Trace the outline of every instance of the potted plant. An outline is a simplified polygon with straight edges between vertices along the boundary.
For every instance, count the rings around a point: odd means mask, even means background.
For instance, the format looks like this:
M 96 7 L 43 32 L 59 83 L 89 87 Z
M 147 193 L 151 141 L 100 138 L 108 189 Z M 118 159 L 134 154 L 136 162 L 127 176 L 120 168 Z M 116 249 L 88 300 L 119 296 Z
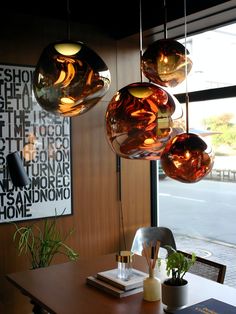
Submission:
M 181 308 L 187 304 L 188 298 L 188 281 L 184 277 L 186 273 L 195 262 L 196 258 L 195 252 L 191 254 L 191 258 L 186 257 L 185 255 L 170 247 L 167 247 L 171 249 L 171 253 L 167 255 L 166 266 L 166 272 L 169 277 L 163 281 L 162 286 L 162 301 L 167 307 L 163 310 L 168 313 L 171 313 Z
M 17 247 L 19 255 L 23 254 L 27 255 L 30 261 L 31 265 L 31 269 L 34 269 L 49 266 L 56 255 L 61 254 L 65 255 L 69 260 L 74 261 L 78 259 L 78 253 L 73 249 L 69 246 L 66 243 L 67 238 L 72 235 L 73 229 L 69 230 L 65 235 L 61 233 L 57 226 L 57 218 L 56 214 L 55 217 L 51 219 L 45 219 L 42 228 L 41 228 L 35 223 L 25 226 L 20 227 L 15 223 L 16 230 L 13 236 L 13 241 L 17 243 Z M 47 313 L 40 306 L 36 304 L 32 301 L 31 303 L 34 305 L 33 309 L 33 313 L 39 313 L 43 314 Z
M 51 220 L 46 218 L 44 221 L 43 227 L 41 228 L 35 223 L 25 226 L 19 227 L 15 223 L 16 230 L 13 236 L 13 241 L 18 242 L 17 247 L 19 255 L 26 254 L 30 260 L 31 264 L 31 269 L 34 269 L 42 267 L 46 267 L 50 265 L 55 255 L 60 254 L 66 255 L 69 260 L 75 261 L 78 257 L 78 253 L 65 243 L 67 238 L 72 235 L 73 231 L 71 228 L 66 234 L 62 234 L 57 227 L 57 215 Z

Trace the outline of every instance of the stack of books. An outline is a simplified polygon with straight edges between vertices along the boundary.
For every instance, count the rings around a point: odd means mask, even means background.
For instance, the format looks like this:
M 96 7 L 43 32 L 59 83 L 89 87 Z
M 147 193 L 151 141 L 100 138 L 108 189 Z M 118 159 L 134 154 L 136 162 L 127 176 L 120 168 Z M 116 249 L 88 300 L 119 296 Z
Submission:
M 122 280 L 117 277 L 117 269 L 111 269 L 103 272 L 99 272 L 94 276 L 90 276 L 86 279 L 87 284 L 95 287 L 112 295 L 120 298 L 135 294 L 143 291 L 143 280 L 149 275 L 146 273 L 133 268 L 132 274 L 130 279 L 126 281 Z

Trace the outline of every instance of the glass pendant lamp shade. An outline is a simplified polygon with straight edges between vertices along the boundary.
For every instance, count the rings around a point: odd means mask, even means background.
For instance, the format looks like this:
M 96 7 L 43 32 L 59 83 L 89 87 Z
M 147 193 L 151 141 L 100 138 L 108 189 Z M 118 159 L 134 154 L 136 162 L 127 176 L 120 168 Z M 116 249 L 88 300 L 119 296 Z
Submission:
M 149 46 L 143 54 L 141 63 L 143 74 L 152 82 L 162 86 L 169 87 L 174 87 L 184 81 L 186 77 L 186 72 L 189 73 L 192 67 L 192 63 L 191 59 L 187 56 L 186 57 L 185 48 L 182 44 L 175 40 L 171 39 L 162 39 L 156 41 Z M 187 72 L 185 67 L 185 66 L 187 67 Z
M 111 80 L 110 76 L 110 72 L 108 68 L 101 58 L 91 49 L 81 42 L 67 40 L 49 44 L 43 51 L 36 66 L 33 82 L 33 90 L 37 101 L 43 109 L 57 115 L 67 116 L 71 117 L 83 114 L 93 107 L 105 95 L 109 88 Z
M 155 160 L 160 158 L 160 155 L 169 139 L 170 141 L 172 130 L 172 120 L 171 116 L 175 110 L 175 103 L 171 95 L 162 88 L 154 84 L 150 83 L 137 82 L 129 85 L 119 90 L 114 96 L 107 107 L 106 116 L 106 126 L 107 136 L 109 143 L 116 154 L 124 158 L 131 159 L 142 159 Z
M 167 176 L 171 178 L 179 181 L 185 183 L 193 183 L 197 182 L 210 173 L 212 169 L 214 161 L 214 154 L 211 148 L 202 138 L 195 134 L 191 133 L 183 133 L 177 135 L 171 139 L 164 149 L 160 159 L 162 167 Z

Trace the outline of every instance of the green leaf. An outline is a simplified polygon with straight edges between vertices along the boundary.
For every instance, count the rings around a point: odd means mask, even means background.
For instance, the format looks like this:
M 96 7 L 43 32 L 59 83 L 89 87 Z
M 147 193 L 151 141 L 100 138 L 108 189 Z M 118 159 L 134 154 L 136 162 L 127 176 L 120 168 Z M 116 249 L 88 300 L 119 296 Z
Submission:
M 63 234 L 61 232 L 57 226 L 57 219 L 58 217 L 55 209 L 55 217 L 52 219 L 45 219 L 42 229 L 36 224 L 31 224 L 28 226 L 23 227 L 19 227 L 14 223 L 16 230 L 13 235 L 13 241 L 17 243 L 17 247 L 19 255 L 24 254 L 30 259 L 32 269 L 49 266 L 56 255 L 59 254 L 65 255 L 69 260 L 74 261 L 78 260 L 79 254 L 64 242 L 74 233 L 74 229 L 70 229 L 67 233 Z

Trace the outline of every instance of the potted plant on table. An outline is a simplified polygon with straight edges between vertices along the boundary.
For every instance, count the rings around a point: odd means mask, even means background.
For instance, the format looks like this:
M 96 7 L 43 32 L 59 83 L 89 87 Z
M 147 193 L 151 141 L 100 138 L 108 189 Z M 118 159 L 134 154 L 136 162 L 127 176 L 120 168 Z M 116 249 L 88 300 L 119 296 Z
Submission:
M 186 257 L 185 255 L 177 251 L 172 248 L 168 247 L 172 251 L 167 257 L 166 267 L 167 275 L 171 277 L 169 277 L 163 281 L 162 286 L 162 301 L 167 307 L 163 310 L 168 313 L 171 313 L 181 308 L 187 304 L 188 296 L 188 281 L 184 277 L 186 273 L 195 262 L 196 258 L 195 253 L 192 253 L 191 258 Z

